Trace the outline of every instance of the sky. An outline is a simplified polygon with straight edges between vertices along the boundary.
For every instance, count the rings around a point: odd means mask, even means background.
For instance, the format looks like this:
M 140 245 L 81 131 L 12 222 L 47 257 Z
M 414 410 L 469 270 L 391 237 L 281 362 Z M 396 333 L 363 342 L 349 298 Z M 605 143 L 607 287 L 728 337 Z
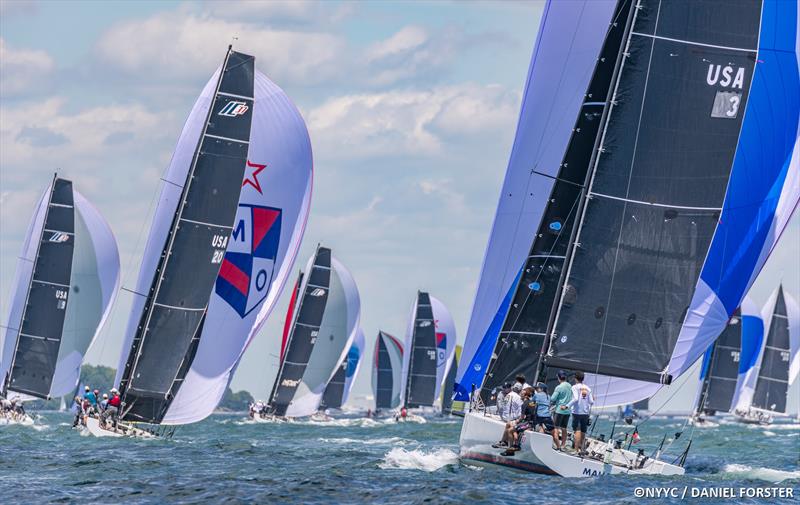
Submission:
M 464 338 L 486 244 L 513 139 L 524 81 L 543 6 L 543 2 L 400 2 L 210 1 L 64 2 L 0 0 L 0 309 L 7 314 L 16 260 L 37 198 L 56 170 L 96 205 L 110 223 L 120 245 L 123 287 L 133 288 L 160 181 L 188 113 L 205 83 L 222 61 L 227 44 L 256 57 L 256 65 L 294 100 L 307 123 L 313 147 L 315 176 L 310 218 L 295 270 L 304 264 L 318 242 L 329 247 L 354 275 L 362 298 L 361 318 L 370 357 L 378 329 L 401 336 L 417 290 L 426 290 L 444 302 L 453 314 L 460 341 Z M 232 382 L 233 390 L 246 389 L 258 397 L 267 396 L 275 376 L 283 321 L 290 293 L 286 290 L 244 357 Z M 800 220 L 797 215 L 751 293 L 762 304 L 781 279 L 796 297 L 800 291 Z M 131 299 L 123 290 L 87 361 L 116 367 Z M 357 398 L 370 394 L 370 368 L 363 366 L 353 394 Z M 684 404 L 694 392 L 660 393 Z

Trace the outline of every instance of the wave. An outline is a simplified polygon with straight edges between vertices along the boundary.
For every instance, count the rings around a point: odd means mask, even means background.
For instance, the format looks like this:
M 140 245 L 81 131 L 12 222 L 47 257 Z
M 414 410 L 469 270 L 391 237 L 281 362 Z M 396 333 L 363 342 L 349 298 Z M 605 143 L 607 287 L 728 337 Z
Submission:
M 420 470 L 428 472 L 432 472 L 440 469 L 446 466 L 458 464 L 459 458 L 456 453 L 448 449 L 441 448 L 430 452 L 418 449 L 408 450 L 397 447 L 392 449 L 385 455 L 383 460 L 378 466 L 383 469 L 395 469 Z
M 723 467 L 722 472 L 730 475 L 748 480 L 761 480 L 776 483 L 781 482 L 785 480 L 800 479 L 800 470 L 792 471 L 774 469 L 762 467 L 754 468 L 748 465 L 734 464 L 728 464 Z
M 398 437 L 390 437 L 386 438 L 357 439 L 347 438 L 319 438 L 318 440 L 323 443 L 347 445 L 357 444 L 368 445 L 387 445 L 391 444 L 396 445 L 406 445 L 412 442 L 411 441 Z

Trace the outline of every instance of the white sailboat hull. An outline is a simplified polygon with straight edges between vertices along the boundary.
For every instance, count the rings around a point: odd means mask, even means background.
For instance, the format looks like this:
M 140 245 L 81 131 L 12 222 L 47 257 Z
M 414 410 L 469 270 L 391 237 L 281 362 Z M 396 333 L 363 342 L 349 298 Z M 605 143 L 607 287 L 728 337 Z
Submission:
M 88 417 L 83 430 L 89 434 L 96 437 L 111 437 L 116 438 L 125 437 L 148 438 L 156 438 L 153 434 L 147 432 L 131 426 L 120 423 L 119 428 L 115 431 L 111 429 L 107 429 L 100 426 L 99 419 L 92 417 Z
M 614 449 L 609 463 L 590 457 L 581 457 L 569 453 L 552 450 L 553 439 L 549 434 L 527 431 L 522 436 L 519 450 L 512 456 L 502 456 L 503 449 L 492 448 L 492 444 L 496 443 L 502 438 L 505 422 L 493 416 L 470 412 L 465 415 L 460 438 L 460 451 L 462 459 L 483 464 L 494 464 L 530 472 L 568 477 L 589 477 L 607 474 L 632 474 L 683 475 L 685 471 L 682 467 L 653 459 L 648 459 L 642 464 L 632 468 L 629 462 L 637 460 L 637 453 L 620 449 Z M 588 438 L 588 454 L 605 455 L 607 443 Z

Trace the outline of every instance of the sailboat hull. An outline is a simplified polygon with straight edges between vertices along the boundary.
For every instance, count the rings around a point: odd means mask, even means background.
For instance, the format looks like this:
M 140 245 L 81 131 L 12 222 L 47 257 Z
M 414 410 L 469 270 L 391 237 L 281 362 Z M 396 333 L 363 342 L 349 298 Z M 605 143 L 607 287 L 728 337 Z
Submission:
M 460 455 L 463 460 L 480 464 L 492 464 L 529 472 L 570 477 L 591 477 L 606 474 L 637 474 L 684 475 L 684 468 L 649 458 L 640 468 L 631 468 L 627 466 L 629 461 L 636 461 L 636 453 L 623 450 L 613 450 L 611 463 L 605 464 L 602 460 L 589 457 L 581 457 L 564 452 L 559 452 L 552 449 L 552 437 L 547 434 L 528 431 L 522 435 L 520 450 L 513 456 L 503 456 L 504 449 L 493 448 L 492 444 L 496 443 L 502 438 L 505 422 L 496 417 L 475 412 L 470 412 L 465 415 L 460 438 Z M 604 454 L 606 443 L 589 439 L 588 453 Z

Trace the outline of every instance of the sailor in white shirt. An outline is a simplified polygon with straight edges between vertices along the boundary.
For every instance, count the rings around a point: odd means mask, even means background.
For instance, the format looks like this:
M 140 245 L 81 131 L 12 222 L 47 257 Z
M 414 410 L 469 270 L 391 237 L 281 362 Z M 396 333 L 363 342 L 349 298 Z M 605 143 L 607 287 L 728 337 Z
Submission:
M 575 375 L 576 382 L 572 387 L 572 400 L 568 405 L 572 411 L 572 426 L 574 434 L 574 447 L 578 452 L 583 452 L 584 448 L 584 435 L 587 431 L 591 409 L 594 402 L 591 390 L 588 386 L 583 383 L 584 375 L 583 371 L 577 371 Z

